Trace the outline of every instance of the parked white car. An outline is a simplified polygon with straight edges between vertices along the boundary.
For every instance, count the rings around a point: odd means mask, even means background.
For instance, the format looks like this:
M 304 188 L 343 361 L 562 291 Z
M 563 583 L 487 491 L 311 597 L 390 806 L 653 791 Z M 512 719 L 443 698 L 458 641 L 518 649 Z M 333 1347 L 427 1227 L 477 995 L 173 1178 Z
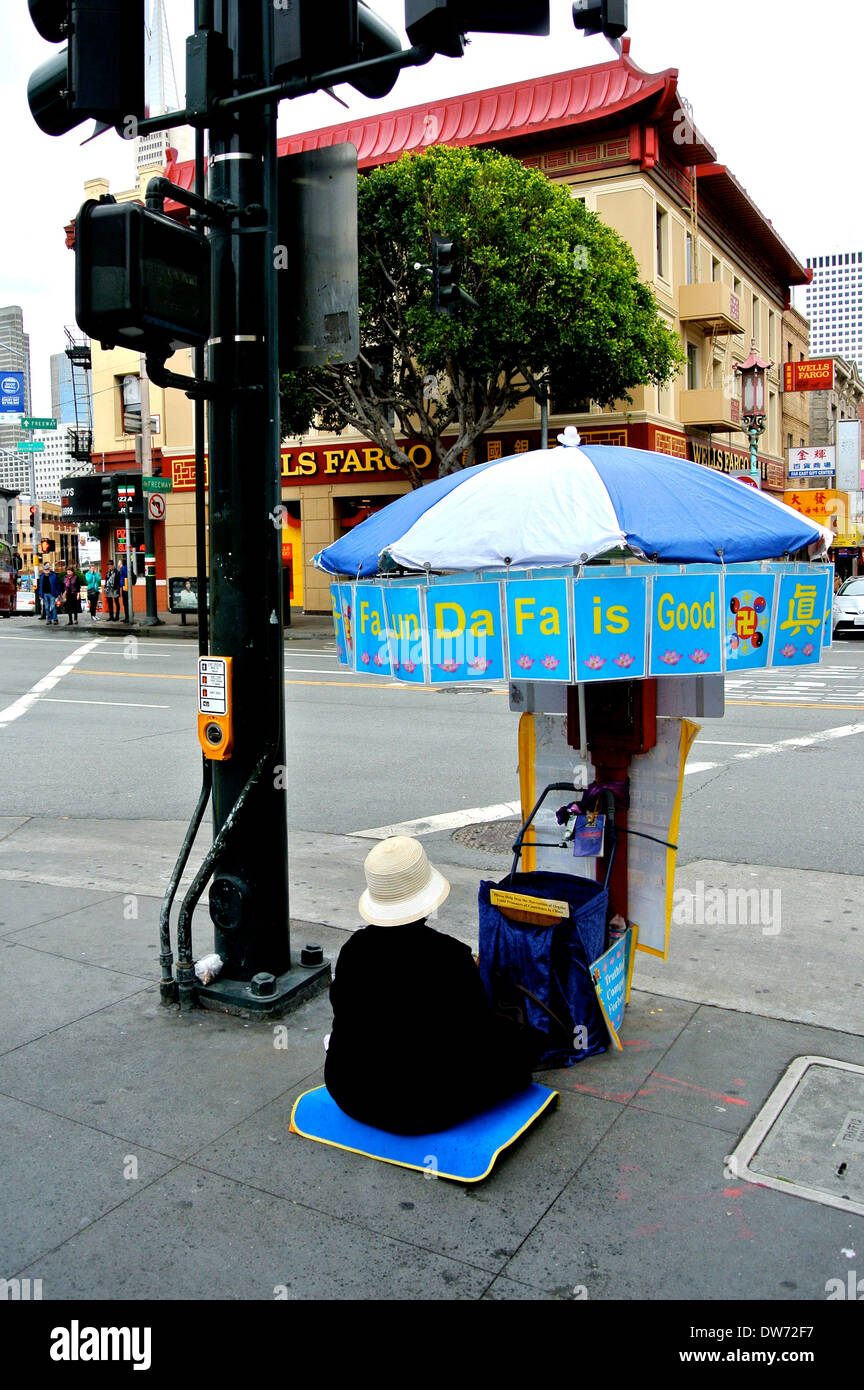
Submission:
M 849 578 L 842 583 L 833 600 L 832 625 L 832 636 L 842 635 L 853 632 L 864 633 L 864 577 Z
M 16 614 L 31 614 L 35 613 L 35 595 L 33 591 L 19 588 L 16 597 Z

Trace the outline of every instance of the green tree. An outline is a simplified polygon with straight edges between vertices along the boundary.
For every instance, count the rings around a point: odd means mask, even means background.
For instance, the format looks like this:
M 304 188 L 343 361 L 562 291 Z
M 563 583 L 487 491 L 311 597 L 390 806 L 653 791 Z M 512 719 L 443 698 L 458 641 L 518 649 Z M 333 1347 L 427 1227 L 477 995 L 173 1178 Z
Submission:
M 678 336 L 665 325 L 628 244 L 568 191 L 515 159 L 489 149 L 436 147 L 379 167 L 360 179 L 358 194 L 361 351 L 356 363 L 292 372 L 282 377 L 282 425 L 285 434 L 303 435 L 311 426 L 338 432 L 350 425 L 375 442 L 418 486 L 423 480 L 398 440 L 427 443 L 443 475 L 473 461 L 475 441 L 520 401 L 547 388 L 554 400 L 592 399 L 604 406 L 628 397 L 632 385 L 667 382 L 683 362 Z M 460 300 L 452 317 L 434 314 L 430 276 L 414 266 L 429 263 L 434 230 L 455 241 L 462 287 L 476 300 L 476 308 Z

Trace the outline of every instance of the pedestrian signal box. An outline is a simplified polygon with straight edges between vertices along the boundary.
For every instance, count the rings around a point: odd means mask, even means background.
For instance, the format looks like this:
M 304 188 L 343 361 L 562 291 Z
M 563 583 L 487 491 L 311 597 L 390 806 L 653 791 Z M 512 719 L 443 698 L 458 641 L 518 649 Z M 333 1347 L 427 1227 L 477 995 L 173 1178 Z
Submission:
M 231 755 L 233 744 L 232 678 L 232 657 L 199 657 L 198 664 L 198 738 L 205 757 L 215 760 L 227 760 Z

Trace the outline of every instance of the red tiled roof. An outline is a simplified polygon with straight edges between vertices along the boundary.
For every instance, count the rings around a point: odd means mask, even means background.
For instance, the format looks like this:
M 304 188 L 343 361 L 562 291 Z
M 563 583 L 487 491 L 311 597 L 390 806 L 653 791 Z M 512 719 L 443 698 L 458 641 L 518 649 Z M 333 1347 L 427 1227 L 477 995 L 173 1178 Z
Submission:
M 809 274 L 726 167 L 716 163 L 716 152 L 692 124 L 689 111 L 678 92 L 676 68 L 653 74 L 641 70 L 630 57 L 630 40 L 623 40 L 621 56 L 597 66 L 529 80 L 368 117 L 281 138 L 277 143 L 280 156 L 348 142 L 357 146 L 359 168 L 372 167 L 395 160 L 408 151 L 420 151 L 434 144 L 471 145 L 515 142 L 523 151 L 534 139 L 555 131 L 612 124 L 617 116 L 620 125 L 639 119 L 656 124 L 668 151 L 680 150 L 679 165 L 696 168 L 701 186 L 758 249 L 788 277 L 788 284 L 807 283 Z M 166 176 L 186 189 L 192 188 L 195 167 L 191 161 L 166 167 Z M 181 206 L 167 202 L 166 210 L 179 212 Z
M 687 113 L 677 92 L 677 69 L 649 75 L 630 59 L 627 40 L 621 57 L 597 66 L 521 82 L 407 108 L 281 138 L 278 143 L 279 156 L 350 142 L 357 146 L 359 167 L 371 167 L 395 160 L 407 151 L 420 151 L 434 144 L 470 145 L 526 139 L 560 129 L 585 126 L 635 114 L 635 108 L 642 107 L 645 118 L 658 120 L 669 139 Z M 695 130 L 686 144 L 687 164 L 715 160 L 716 153 Z M 170 167 L 168 176 L 186 188 L 192 187 L 192 162 Z

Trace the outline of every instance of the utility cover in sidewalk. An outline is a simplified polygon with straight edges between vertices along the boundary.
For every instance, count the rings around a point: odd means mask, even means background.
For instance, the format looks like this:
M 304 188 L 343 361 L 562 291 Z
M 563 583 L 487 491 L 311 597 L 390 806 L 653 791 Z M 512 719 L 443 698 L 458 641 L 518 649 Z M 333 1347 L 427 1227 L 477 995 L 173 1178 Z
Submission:
M 732 1173 L 758 1184 L 794 1194 L 830 1206 L 864 1215 L 864 1067 L 820 1056 L 805 1056 L 795 1059 L 727 1162 Z

